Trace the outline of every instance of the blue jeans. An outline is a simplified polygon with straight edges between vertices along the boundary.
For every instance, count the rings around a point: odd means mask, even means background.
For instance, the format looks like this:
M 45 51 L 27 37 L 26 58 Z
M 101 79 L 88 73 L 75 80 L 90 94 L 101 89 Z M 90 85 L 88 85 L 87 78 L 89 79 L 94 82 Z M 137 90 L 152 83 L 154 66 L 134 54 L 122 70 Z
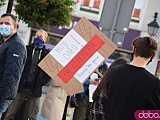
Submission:
M 37 98 L 29 96 L 27 91 L 23 91 L 22 93 L 17 93 L 16 97 L 13 101 L 8 108 L 7 112 L 5 116 L 5 120 L 9 120 L 14 119 L 15 115 L 19 113 L 18 112 L 21 108 L 21 107 L 23 104 L 24 101 L 25 103 L 25 105 L 24 105 L 22 110 L 23 110 L 24 113 L 26 110 L 26 117 L 30 119 L 31 120 L 37 120 L 36 117 L 39 111 L 39 109 L 40 97 L 35 97 Z M 25 117 L 25 114 L 22 116 Z
M 48 120 L 43 117 L 38 113 L 37 116 L 37 120 Z
M 6 111 L 6 110 L 9 106 L 12 101 L 13 100 L 3 100 L 5 101 L 0 101 L 0 120 L 2 116 L 2 113 Z
M 0 120 L 1 120 L 2 114 L 1 112 L 0 115 Z

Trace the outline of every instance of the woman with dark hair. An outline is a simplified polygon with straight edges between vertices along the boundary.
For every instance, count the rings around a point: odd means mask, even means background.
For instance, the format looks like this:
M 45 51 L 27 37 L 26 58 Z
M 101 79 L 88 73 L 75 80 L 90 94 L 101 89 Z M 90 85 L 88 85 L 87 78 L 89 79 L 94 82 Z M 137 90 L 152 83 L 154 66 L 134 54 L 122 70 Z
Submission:
M 93 97 L 93 101 L 92 106 L 90 112 L 89 119 L 92 120 L 106 120 L 105 110 L 106 106 L 107 98 L 107 79 L 108 73 L 113 66 L 118 65 L 122 65 L 130 62 L 129 61 L 129 60 L 125 58 L 121 58 L 123 57 L 116 59 L 109 67 L 109 68 L 105 73 L 101 81 L 97 87 L 94 93 L 92 99 Z

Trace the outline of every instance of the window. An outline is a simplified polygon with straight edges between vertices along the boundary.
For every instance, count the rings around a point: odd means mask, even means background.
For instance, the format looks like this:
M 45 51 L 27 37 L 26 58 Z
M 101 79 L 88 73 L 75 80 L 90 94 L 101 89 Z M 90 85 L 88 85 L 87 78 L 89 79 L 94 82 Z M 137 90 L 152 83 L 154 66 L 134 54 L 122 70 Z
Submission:
M 99 12 L 101 0 L 85 0 L 83 1 L 82 2 L 82 3 L 80 7 L 80 10 L 85 12 L 89 12 L 95 14 L 99 14 Z

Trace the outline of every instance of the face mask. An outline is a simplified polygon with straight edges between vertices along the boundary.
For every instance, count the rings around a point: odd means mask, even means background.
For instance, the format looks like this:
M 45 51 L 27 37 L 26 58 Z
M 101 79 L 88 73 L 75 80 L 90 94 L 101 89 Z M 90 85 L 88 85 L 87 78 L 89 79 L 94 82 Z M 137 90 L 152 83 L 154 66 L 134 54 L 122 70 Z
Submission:
M 5 24 L 1 25 L 0 26 L 0 34 L 4 37 L 9 36 L 11 32 L 10 26 L 8 25 L 3 25 Z
M 41 37 L 38 37 L 34 38 L 34 46 L 36 50 L 41 50 L 43 48 L 44 44 L 44 42 L 42 38 Z
M 132 53 L 131 54 L 131 60 L 129 61 L 132 61 L 134 56 L 135 48 L 134 48 Z
M 153 54 L 152 56 L 147 64 L 148 65 L 151 61 L 152 63 L 152 60 L 154 56 Z

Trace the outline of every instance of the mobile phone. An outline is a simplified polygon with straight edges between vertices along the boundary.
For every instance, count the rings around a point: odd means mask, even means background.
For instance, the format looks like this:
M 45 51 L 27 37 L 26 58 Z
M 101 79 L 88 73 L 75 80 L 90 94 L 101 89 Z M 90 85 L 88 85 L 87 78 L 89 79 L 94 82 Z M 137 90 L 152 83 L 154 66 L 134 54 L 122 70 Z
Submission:
M 101 78 L 95 78 L 96 82 L 97 81 L 101 80 Z

